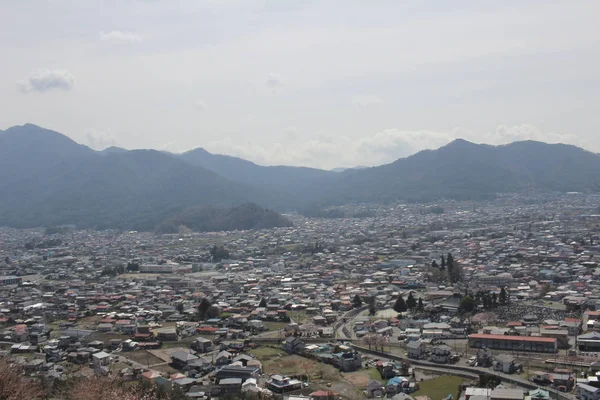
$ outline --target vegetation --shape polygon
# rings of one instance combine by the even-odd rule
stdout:
[[[401,294],[396,301],[393,307],[394,311],[395,311],[400,314],[401,313],[407,311],[408,309],[407,304]]]
[[[432,399],[445,399],[450,393],[455,397],[456,393],[454,390],[463,383],[464,379],[457,376],[445,375],[440,377],[420,382],[420,389],[412,394],[411,395],[413,398],[417,396],[427,396]]]
[[[193,231],[204,232],[221,231],[265,229],[279,227],[292,226],[292,223],[287,219],[274,211],[262,208],[252,203],[242,205],[230,208],[210,207],[196,207],[187,209],[180,213],[166,219],[158,226],[157,231],[160,233],[179,233],[180,227],[184,226]]]
[[[357,293],[353,299],[353,306],[354,308],[358,308],[362,306],[363,302],[360,296]]]

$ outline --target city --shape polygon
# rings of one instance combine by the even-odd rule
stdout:
[[[19,365],[27,376],[53,383],[82,379],[108,378],[147,385],[182,398],[227,398],[346,399],[380,398],[436,400],[450,396],[466,399],[599,399],[600,393],[600,271],[596,260],[600,257],[600,195],[573,193],[551,195],[531,193],[499,196],[493,201],[443,201],[433,204],[347,205],[342,208],[356,218],[309,218],[296,214],[286,214],[294,226],[261,230],[195,233],[185,229],[175,235],[109,230],[79,230],[69,226],[23,230],[0,228],[0,345],[3,354]]]

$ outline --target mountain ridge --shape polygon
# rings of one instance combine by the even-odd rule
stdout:
[[[202,148],[179,154],[150,150],[128,150],[117,148],[95,151],[55,131],[30,124],[0,130],[0,225],[27,227],[75,223],[83,227],[152,230],[163,221],[190,209],[215,206],[234,207],[249,203],[279,211],[291,211],[352,203],[384,203],[402,201],[433,201],[443,198],[466,199],[481,199],[493,197],[499,193],[516,192],[533,189],[547,191],[585,191],[596,190],[600,167],[600,155],[571,145],[524,141],[497,146],[473,143],[460,138],[434,150],[425,150],[380,166],[336,172],[304,167],[280,166],[262,166],[241,158],[211,153]]]

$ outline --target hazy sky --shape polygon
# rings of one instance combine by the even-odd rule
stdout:
[[[240,156],[264,164],[306,165],[325,168],[382,164],[424,148],[438,147],[457,137],[493,144],[525,139],[572,143],[600,152],[600,1],[488,0],[338,0],[0,0],[0,129],[29,122],[65,133],[75,140],[98,149],[113,145],[183,151],[202,146],[210,151]]]

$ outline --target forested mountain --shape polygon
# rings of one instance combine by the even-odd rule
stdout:
[[[267,229],[268,228],[292,226],[292,222],[278,213],[258,206],[252,203],[249,203],[229,208],[217,207],[212,206],[206,207],[195,207],[187,209],[180,213],[168,218],[159,225],[157,231],[161,233],[176,233],[183,227],[199,232],[207,232],[241,230]]]
[[[550,191],[583,191],[595,188],[600,180],[600,156],[574,146],[527,141],[500,146],[481,145],[458,139],[437,150],[426,150],[386,165],[360,170],[349,170],[339,173],[340,178],[326,187],[320,201],[324,204],[342,204],[350,202],[381,202],[399,200],[427,201],[441,198],[472,199],[487,198],[496,194],[531,189]]]
[[[283,166],[262,166],[240,158],[217,154],[213,154],[201,148],[197,148],[179,155],[182,159],[194,165],[201,166],[233,181],[243,182],[270,193],[273,197],[266,200],[266,204],[281,209],[300,208],[305,204],[315,201],[320,189],[337,176],[334,172],[312,168]]]
[[[31,124],[6,130],[0,137],[0,189],[3,194],[0,198],[0,224],[21,227],[66,224],[100,228],[112,227],[143,230],[150,230],[167,217],[192,206],[213,204],[234,205],[250,201],[259,195],[251,188],[239,183],[234,183],[203,168],[192,165],[171,155],[152,150],[141,150],[103,154],[79,145],[59,133],[42,129]]]
[[[383,166],[334,172],[315,169],[282,166],[264,167],[239,158],[217,155],[198,149],[179,155],[151,150],[129,150],[113,148],[98,152],[77,143],[62,134],[29,124],[0,131],[0,225],[25,227],[73,224],[84,227],[153,230],[164,221],[192,225],[202,230],[212,230],[216,225],[206,215],[206,206],[218,206],[223,209],[251,202],[261,206],[244,214],[236,214],[236,207],[228,214],[212,211],[225,221],[223,226],[238,230],[248,226],[265,226],[274,221],[276,227],[280,223],[274,215],[259,208],[266,207],[280,211],[322,209],[326,206],[360,202],[378,202],[432,200],[441,198],[480,199],[502,193],[533,189],[549,191],[577,191],[596,190],[600,181],[600,156],[573,146],[526,141],[502,146],[477,145],[463,140],[457,140],[437,150],[427,150]],[[262,215],[263,220],[255,220],[249,216]]]

